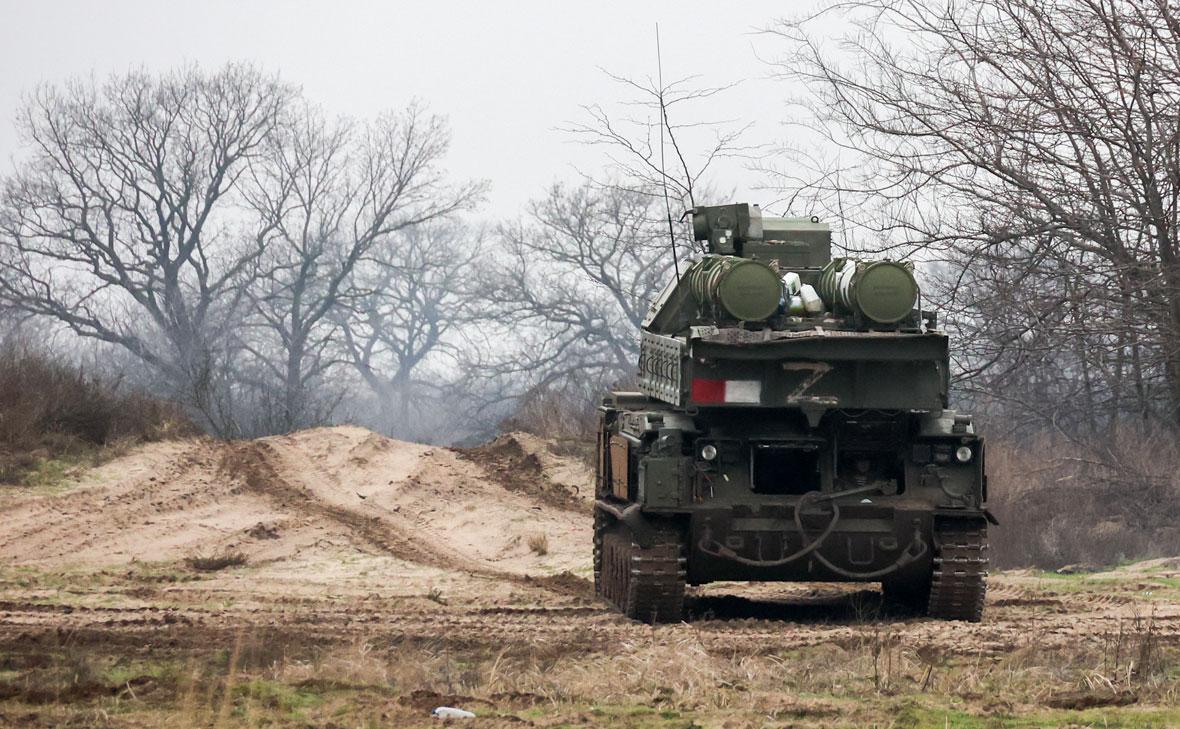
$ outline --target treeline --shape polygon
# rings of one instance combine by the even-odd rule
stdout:
[[[591,104],[570,137],[606,148],[609,163],[589,178],[551,188],[503,225],[479,225],[485,181],[452,179],[447,172],[448,125],[420,104],[362,121],[332,116],[287,83],[245,65],[38,87],[17,115],[24,141],[19,166],[0,190],[0,301],[11,328],[93,357],[185,405],[207,428],[224,436],[280,432],[348,416],[406,437],[443,441],[475,434],[547,391],[579,397],[634,373],[637,324],[676,264],[697,252],[678,223],[668,244],[668,219],[699,202],[716,202],[708,184],[717,159],[743,157],[764,173],[782,211],[836,220],[838,246],[923,261],[924,295],[954,336],[956,400],[1002,432],[1096,437],[1118,428],[1174,428],[1180,421],[1180,22],[1173,6],[1154,0],[946,4],[932,0],[869,0],[772,25],[789,116],[815,148],[771,151],[743,144],[744,127],[711,120],[741,90],[624,81],[626,118]],[[849,32],[835,42],[827,33],[834,15]],[[79,348],[63,331],[95,345]]]
[[[142,73],[36,89],[18,116],[25,143],[20,164],[0,192],[0,294],[11,336],[60,342],[64,331],[78,336],[60,346],[182,404],[210,431],[225,436],[277,433],[346,418],[359,419],[390,433],[425,440],[451,440],[490,430],[524,392],[574,381],[605,383],[634,366],[634,329],[671,265],[652,194],[591,181],[547,191],[518,221],[490,230],[463,221],[481,200],[486,182],[450,180],[444,164],[450,136],[445,120],[417,105],[366,121],[336,118],[305,99],[298,89],[248,66],[232,65],[211,73],[192,68],[160,76]]]
[[[1174,4],[1155,0],[1073,0],[1065,3],[987,0],[965,4],[917,0],[849,2],[807,19],[779,24],[773,29],[791,51],[777,66],[784,76],[812,91],[804,107],[812,126],[841,151],[843,166],[796,171],[791,181],[806,188],[814,204],[843,214],[873,246],[919,250],[930,263],[935,298],[956,335],[956,382],[961,398],[1024,434],[1040,430],[1093,435],[1126,425],[1149,429],[1180,425],[1180,13]],[[835,17],[850,30],[834,51],[811,28]]]

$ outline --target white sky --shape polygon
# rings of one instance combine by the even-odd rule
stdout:
[[[556,129],[563,124],[584,119],[579,104],[612,102],[623,93],[598,67],[635,78],[655,74],[654,24],[660,22],[665,80],[700,73],[703,83],[744,82],[726,98],[733,108],[719,110],[718,116],[754,122],[752,141],[777,140],[790,88],[766,79],[771,69],[758,59],[779,53],[772,39],[754,33],[774,19],[809,9],[811,0],[791,0],[720,3],[715,0],[671,2],[473,2],[362,2],[358,0],[279,1],[211,0],[181,3],[152,0],[0,0],[0,170],[8,171],[18,143],[12,120],[23,93],[38,83],[94,73],[100,77],[139,66],[158,71],[193,61],[212,68],[231,60],[250,60],[304,87],[306,95],[332,112],[367,117],[417,98],[449,119],[454,137],[448,167],[454,177],[489,178],[493,187],[483,215],[510,217],[554,180],[574,178],[573,165],[591,169],[600,157]],[[735,190],[739,201],[759,202],[768,195],[748,192],[759,180],[738,166],[728,166],[716,183]]]

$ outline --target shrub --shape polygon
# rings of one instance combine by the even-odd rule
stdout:
[[[1173,556],[1180,539],[1180,447],[1174,433],[1121,426],[1108,433],[1082,438],[1071,438],[1061,434],[1043,434],[1030,438],[999,438],[988,442],[989,506],[1001,523],[991,533],[993,563],[999,567],[1031,566],[1053,568],[1075,563],[1111,565],[1125,560]]]
[[[549,552],[549,545],[547,535],[543,533],[537,533],[530,536],[527,541],[530,551],[540,556],[546,556]]]
[[[61,457],[79,457],[117,442],[150,441],[195,434],[199,431],[178,405],[138,392],[124,391],[119,382],[88,375],[84,370],[19,344],[0,347],[0,482],[18,483],[41,462]]]
[[[236,551],[228,551],[221,554],[205,556],[196,555],[185,558],[185,564],[193,570],[208,572],[219,571],[229,567],[242,566],[247,563],[247,558],[243,553]]]

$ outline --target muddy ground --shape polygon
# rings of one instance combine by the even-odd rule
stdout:
[[[404,443],[343,426],[235,444],[202,439],[150,445],[38,492],[8,490],[0,506],[0,726],[430,726],[430,710],[446,703],[476,712],[469,726],[1180,726],[1180,559],[1138,563],[1103,572],[1068,575],[1023,571],[994,575],[983,624],[937,622],[889,612],[872,585],[713,585],[691,591],[688,622],[655,628],[627,622],[594,600],[590,580],[590,474],[581,462],[530,436],[512,435],[468,452]]]

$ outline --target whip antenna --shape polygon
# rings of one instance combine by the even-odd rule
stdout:
[[[666,211],[666,217],[676,278],[679,282],[680,276],[674,229],[668,192],[667,179],[665,171],[665,154],[664,131],[667,124],[666,107],[664,99],[664,89],[662,77],[662,58],[660,46],[659,26],[658,21],[655,25],[655,32],[657,56],[657,67],[658,99],[660,115],[660,170],[663,195]]]

